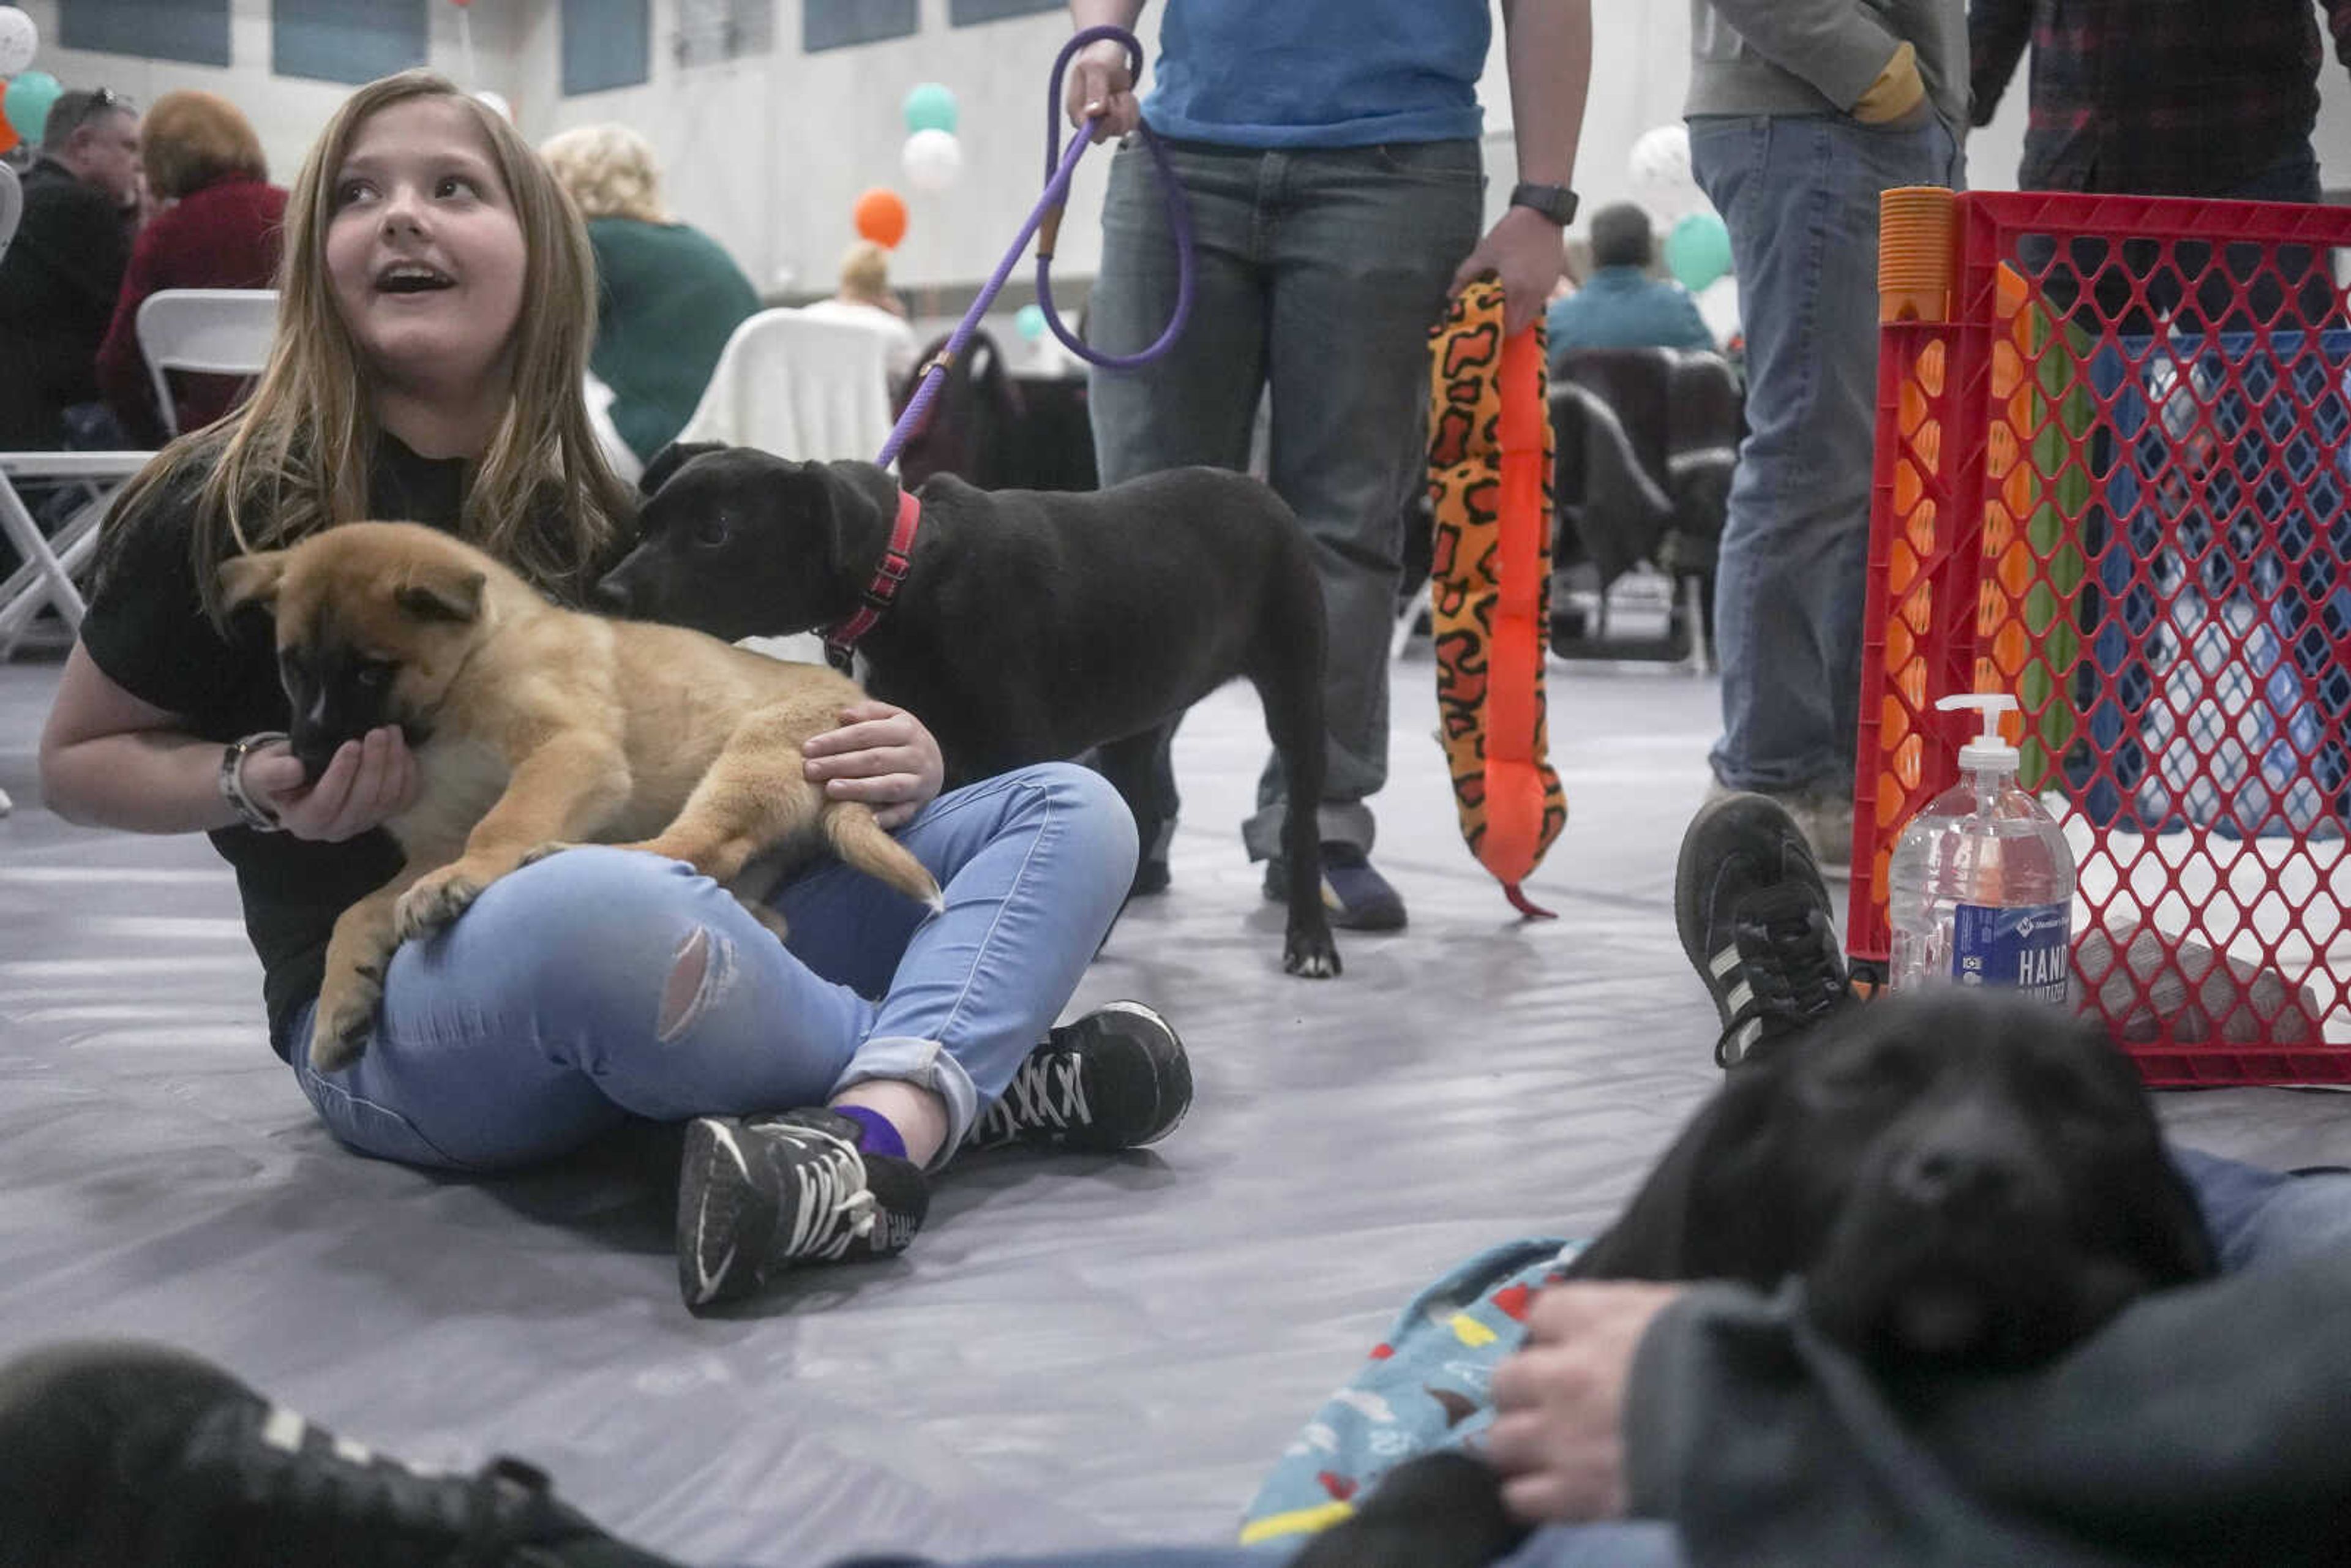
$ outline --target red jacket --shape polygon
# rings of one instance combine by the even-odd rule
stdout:
[[[136,338],[136,318],[141,304],[153,292],[173,288],[264,288],[272,287],[280,252],[286,190],[249,177],[232,175],[187,195],[145,225],[135,242],[110,329],[97,357],[97,376],[102,392],[134,439],[159,443],[162,431],[155,410],[152,378]],[[179,429],[183,434],[210,423],[233,407],[246,385],[243,377],[175,374],[173,387]]]

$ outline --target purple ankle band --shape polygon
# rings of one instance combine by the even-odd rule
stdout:
[[[832,1106],[835,1113],[857,1122],[861,1129],[859,1146],[862,1152],[904,1159],[907,1155],[907,1148],[896,1127],[882,1113],[863,1106],[852,1104]]]

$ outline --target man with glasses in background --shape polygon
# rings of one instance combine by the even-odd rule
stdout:
[[[65,92],[54,102],[44,129],[37,159],[23,178],[24,211],[16,235],[0,262],[0,342],[8,345],[9,371],[0,378],[0,450],[45,450],[92,443],[67,440],[67,409],[100,400],[93,366],[114,310],[136,225],[140,191],[140,116],[128,99],[104,89]]]

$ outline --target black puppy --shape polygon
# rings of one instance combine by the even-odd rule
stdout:
[[[1306,535],[1270,488],[1243,476],[1198,466],[1163,473],[1096,493],[985,492],[946,475],[925,481],[910,568],[888,611],[858,643],[872,695],[914,712],[939,741],[950,786],[1099,747],[1102,770],[1134,810],[1143,843],[1154,843],[1162,824],[1148,806],[1155,727],[1237,675],[1257,685],[1292,802],[1283,838],[1289,909],[1283,966],[1291,973],[1322,977],[1341,972],[1323,903],[1316,812],[1324,774],[1322,600]],[[732,640],[828,628],[855,612],[883,557],[897,510],[899,488],[887,472],[862,462],[792,463],[755,450],[701,444],[667,447],[646,471],[643,541],[601,584],[599,597],[616,612],[686,625]]]
[[[2216,1259],[2199,1207],[2165,1152],[2158,1123],[2134,1068],[2096,1027],[2036,1002],[1952,989],[1860,1006],[1736,1071],[1696,1114],[1617,1221],[1563,1270],[1565,1279],[1729,1280],[1769,1290],[1789,1276],[1802,1277],[1806,1312],[1823,1333],[1882,1370],[2011,1368],[2045,1359],[2079,1342],[2138,1295],[2210,1276]],[[1452,1453],[1409,1461],[1384,1479],[1357,1516],[1315,1539],[1292,1568],[1469,1568],[1512,1550],[1522,1532],[1509,1524],[1493,1471]],[[1430,1530],[1438,1499],[1450,1528]]]

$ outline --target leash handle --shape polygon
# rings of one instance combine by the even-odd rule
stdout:
[[[1050,258],[1074,168],[1089,144],[1096,115],[1073,131],[1065,148],[1059,138],[1061,89],[1068,62],[1078,50],[1104,38],[1121,41],[1129,55],[1132,77],[1140,77],[1144,61],[1143,48],[1133,34],[1116,26],[1098,26],[1073,34],[1056,57],[1049,89],[1046,188],[1013,242],[941,351],[921,371],[919,383],[874,461],[884,470],[893,465],[907,438],[927,414],[948,368],[961,358],[980,320],[997,298],[1032,237],[1045,230],[1038,258],[1038,297],[1048,325],[1061,341],[1085,361],[1108,369],[1132,369],[1161,355],[1173,344],[1188,322],[1195,287],[1195,267],[1188,204],[1160,143],[1145,125],[1137,126],[1155,160],[1178,252],[1178,298],[1167,327],[1155,343],[1136,355],[1109,356],[1091,349],[1065,326],[1053,305],[1050,287]]]
[[[1111,371],[1134,369],[1159,357],[1174,345],[1187,325],[1195,291],[1195,256],[1187,202],[1163,146],[1147,123],[1138,120],[1135,131],[1155,163],[1177,254],[1178,295],[1166,327],[1152,344],[1133,355],[1113,355],[1094,350],[1066,326],[1051,297],[1050,266],[1061,211],[1078,152],[1090,142],[1095,116],[1071,131],[1070,151],[1055,160],[1059,146],[1061,87],[1066,66],[1074,54],[1096,41],[1110,39],[1122,43],[1128,53],[1131,82],[1140,81],[1144,57],[1138,39],[1116,26],[1100,26],[1079,31],[1064,45],[1053,66],[1049,90],[1046,161],[1049,198],[1053,202],[1046,237],[1037,254],[1037,299],[1049,329],[1063,345],[1084,361]]]

